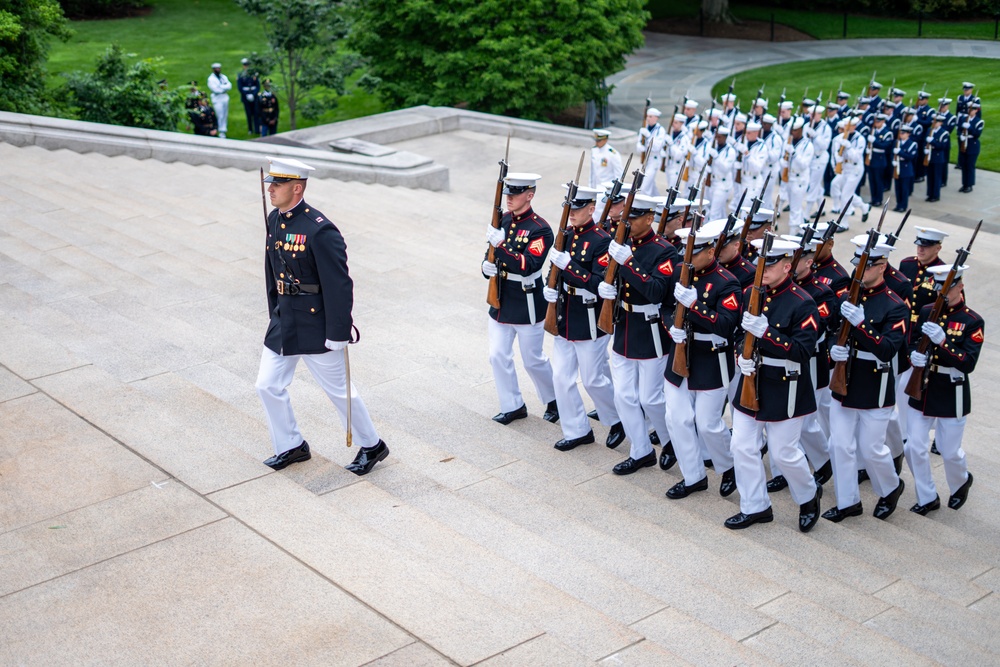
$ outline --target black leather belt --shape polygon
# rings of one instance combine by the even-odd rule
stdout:
[[[277,290],[279,294],[284,295],[313,294],[319,294],[321,290],[319,285],[303,284],[278,280],[277,283]]]

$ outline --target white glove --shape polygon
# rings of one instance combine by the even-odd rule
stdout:
[[[561,270],[566,268],[570,262],[571,257],[570,257],[569,253],[552,249],[549,254],[550,261]]]
[[[900,148],[899,147],[895,147],[893,150],[893,154],[897,156],[900,152]]]
[[[742,317],[741,326],[744,330],[759,338],[763,337],[768,327],[768,321],[766,317],[758,315],[753,315],[748,312],[744,312]]]
[[[609,300],[617,298],[617,290],[614,285],[602,281],[598,286],[598,295],[603,299]]]
[[[245,95],[247,101],[253,101],[254,97],[252,93],[249,93]]]
[[[543,295],[546,301],[550,303],[556,303],[558,298],[558,290],[545,286],[543,288]]]
[[[505,234],[502,228],[495,228],[490,225],[487,227],[486,240],[495,247],[497,247],[505,240]]]
[[[620,265],[624,265],[632,255],[632,252],[630,246],[619,244],[615,241],[611,241],[608,248],[609,255]]]
[[[971,127],[970,123],[966,122],[962,124],[962,128],[964,129],[968,129]]]
[[[913,351],[910,355],[910,362],[913,367],[922,368],[926,366],[928,358],[926,354],[919,353],[918,351]]]
[[[753,359],[746,359],[741,354],[738,358],[738,365],[741,372],[744,376],[751,376],[756,370],[756,365]]]
[[[685,330],[671,326],[669,330],[670,336],[674,342],[674,343],[678,344],[687,343],[687,336]]]
[[[492,263],[485,259],[482,264],[482,272],[488,277],[492,277],[497,275],[498,271],[496,264]]]
[[[708,154],[713,160],[717,158],[719,154],[717,149],[713,148],[708,149]]]
[[[748,148],[746,144],[742,143],[737,143],[736,147],[739,153],[743,155],[747,154],[749,149]]]
[[[788,160],[782,159],[781,159],[779,163],[779,167],[783,169],[788,167],[790,165],[789,164]]]
[[[846,362],[849,357],[849,351],[847,347],[838,345],[833,345],[830,349],[830,357],[835,362]]]
[[[812,128],[808,126],[806,126],[804,130],[804,135],[808,138],[812,139],[811,138],[815,137],[816,131]]]
[[[866,134],[866,139],[867,143],[872,144],[874,143],[875,139],[874,135],[870,134],[868,134],[867,136]]]
[[[693,288],[689,287],[685,287],[678,282],[675,284],[674,291],[674,296],[677,301],[682,304],[685,308],[689,308],[695,301],[697,297],[697,291]]]
[[[850,322],[852,326],[858,327],[865,319],[864,307],[853,305],[848,301],[844,301],[841,305],[841,315]]]
[[[928,336],[932,343],[939,346],[945,339],[945,333],[941,326],[933,322],[924,322],[921,329],[922,333]]]
[[[349,342],[347,341],[337,341],[325,340],[325,347],[330,350],[335,351],[339,351],[344,349],[348,346]]]

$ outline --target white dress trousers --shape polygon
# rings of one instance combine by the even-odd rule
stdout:
[[[665,401],[663,386],[667,357],[644,359],[629,359],[613,351],[610,354],[611,373],[614,385],[614,399],[618,414],[631,444],[630,457],[638,460],[653,451],[646,424],[647,417],[663,444],[671,440],[666,420]]]
[[[578,373],[588,395],[592,398],[602,425],[611,426],[619,422],[615,401],[608,360],[608,337],[601,337],[596,340],[576,341],[571,342],[557,335],[554,340],[552,363],[554,388],[564,439],[575,439],[585,436],[591,429],[584,405],[577,386]]]
[[[891,455],[895,458],[904,453],[904,442],[907,437],[907,424],[906,420],[908,412],[906,403],[909,399],[905,395],[905,388],[912,373],[912,367],[896,376],[896,389],[897,404],[893,409],[887,429],[886,442],[889,447]]]
[[[686,377],[678,387],[664,380],[667,418],[675,453],[686,485],[692,485],[705,478],[706,472],[703,461],[702,442],[707,449],[708,456],[713,462],[714,470],[720,474],[733,467],[733,459],[730,447],[731,434],[722,417],[728,387],[711,390],[690,391]]]
[[[489,357],[499,398],[501,412],[512,412],[525,404],[519,388],[514,360],[514,343],[516,338],[520,349],[522,362],[534,385],[539,398],[544,405],[555,399],[551,364],[543,350],[544,334],[544,322],[539,322],[533,325],[520,325],[502,324],[487,316],[490,351]]]
[[[304,442],[295,418],[287,388],[292,382],[298,361],[302,359],[316,381],[325,392],[338,412],[346,430],[346,375],[343,351],[331,351],[321,354],[282,356],[265,347],[262,353],[256,387],[265,410],[275,455],[299,446]],[[363,401],[352,382],[351,386],[352,438],[354,443],[363,447],[374,447],[379,441],[378,434]]]
[[[892,408],[862,409],[846,408],[838,400],[832,400],[830,408],[830,420],[831,428],[830,451],[838,508],[845,509],[861,501],[857,473],[860,466],[867,469],[874,490],[879,497],[884,497],[896,489],[899,482],[889,449],[885,442],[885,434]]]
[[[766,477],[760,453],[760,445],[763,430],[766,425],[768,436],[769,456],[776,459],[780,470],[788,482],[793,501],[801,505],[814,498],[817,488],[808,464],[799,446],[803,417],[799,417],[782,421],[762,422],[737,410],[733,410],[733,431],[731,444],[737,487],[740,494],[740,510],[746,514],[761,512],[771,505],[766,489]]]
[[[968,473],[965,453],[961,445],[967,417],[955,418],[941,418],[927,417],[920,411],[906,405],[908,430],[906,444],[904,449],[907,462],[915,481],[917,501],[920,505],[932,502],[937,494],[931,471],[930,458],[930,439],[929,432],[934,426],[937,446],[942,458],[950,494],[954,493],[967,481]]]

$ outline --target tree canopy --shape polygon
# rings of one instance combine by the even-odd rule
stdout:
[[[71,33],[59,3],[54,0],[0,0],[0,110],[24,113],[43,113],[49,110],[51,101],[45,87],[45,73],[44,64],[48,54],[49,44],[52,38],[67,39]]]
[[[382,80],[378,91],[386,102],[396,108],[424,104],[447,106],[463,105],[475,110],[538,120],[584,101],[599,99],[601,80],[623,68],[626,56],[643,44],[642,30],[649,18],[642,0],[529,0],[513,3],[496,0],[366,0],[357,4],[350,42],[367,60],[372,74]]]

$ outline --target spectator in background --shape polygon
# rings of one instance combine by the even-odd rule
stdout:
[[[262,137],[276,134],[279,117],[279,103],[277,98],[271,90],[271,79],[265,79],[263,83],[263,88],[259,95],[260,127],[260,134]]]
[[[219,136],[216,114],[215,111],[203,94],[198,93],[194,106],[189,107],[188,111],[189,117],[196,135],[207,136]]]
[[[227,76],[221,73],[221,64],[217,62],[212,64],[212,73],[208,76],[207,85],[211,92],[211,99],[218,124],[218,136],[226,139],[229,103],[229,92],[232,86]]]
[[[250,62],[246,57],[241,60],[243,69],[238,78],[238,86],[246,115],[248,127],[248,134],[253,135],[259,133],[261,124],[259,103],[260,85],[257,75],[249,67]]]

